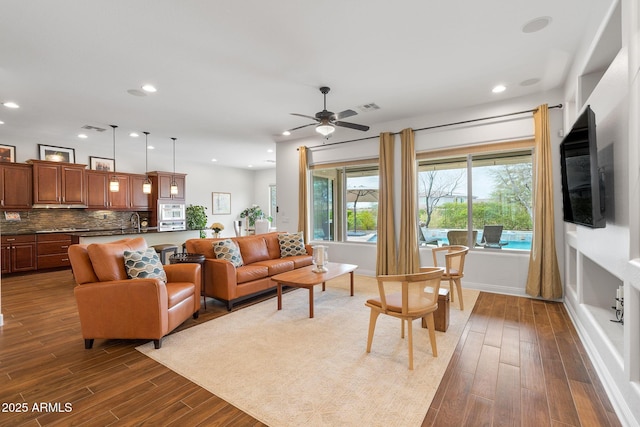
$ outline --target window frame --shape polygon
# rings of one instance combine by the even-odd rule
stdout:
[[[315,207],[315,189],[316,171],[329,170],[335,171],[335,175],[331,179],[333,183],[332,190],[332,205],[331,207],[333,214],[331,221],[334,224],[329,226],[329,233],[330,239],[322,239],[326,241],[344,243],[355,243],[376,244],[376,242],[360,241],[349,240],[348,232],[347,183],[349,173],[358,172],[376,171],[379,178],[379,160],[376,158],[342,162],[319,164],[314,164],[309,167],[310,180],[310,231],[313,240],[318,240],[316,237],[316,231],[319,226],[316,222]],[[324,232],[326,232],[322,226]]]
[[[477,163],[478,158],[496,156],[496,158],[507,157],[526,152],[530,153],[532,169],[532,196],[531,204],[535,198],[534,190],[536,153],[535,148],[535,140],[531,139],[518,140],[474,145],[417,152],[416,159],[418,170],[430,161],[444,164],[464,161],[466,165],[466,189],[467,221],[466,225],[467,237],[467,246],[471,249],[486,249],[476,245],[474,240],[473,215],[473,181],[474,159]],[[504,245],[504,249],[516,250],[520,252],[529,252],[531,249],[514,249]],[[422,243],[419,239],[418,244],[422,247],[427,247],[429,242],[426,238]],[[418,192],[420,191],[419,173],[418,171],[416,187]],[[532,227],[535,222],[532,217]],[[421,231],[420,224],[417,225]]]

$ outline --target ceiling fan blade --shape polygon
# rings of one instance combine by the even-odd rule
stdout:
[[[317,126],[317,123],[310,123],[312,124],[308,124],[300,126],[293,128],[292,128],[288,130],[289,132],[304,128],[310,126]]]
[[[349,109],[348,109],[341,112],[334,114],[334,119],[337,120],[341,120],[358,114],[356,111]]]
[[[352,123],[348,122],[340,121],[336,121],[332,123],[336,125],[337,126],[339,126],[353,129],[362,131],[366,131],[369,130],[369,126]]]
[[[316,121],[320,121],[315,117],[306,115],[297,113],[289,113],[292,115],[298,116],[310,119]]]

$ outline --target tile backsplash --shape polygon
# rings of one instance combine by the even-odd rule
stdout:
[[[95,230],[129,228],[131,227],[131,219],[132,212],[122,211],[71,209],[36,209],[28,211],[19,211],[20,221],[7,220],[4,213],[0,213],[0,229],[2,234],[36,232],[34,231],[64,228],[88,229]],[[140,218],[148,218],[150,214],[149,212],[139,211]]]

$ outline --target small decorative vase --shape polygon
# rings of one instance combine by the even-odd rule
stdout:
[[[219,238],[220,236],[220,232],[215,232],[214,230],[213,234],[213,238]]]

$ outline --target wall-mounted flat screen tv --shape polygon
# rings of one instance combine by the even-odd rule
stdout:
[[[561,153],[561,167],[564,221],[594,228],[601,228],[606,226],[605,215],[603,172],[598,169],[596,134],[596,127],[595,114],[588,105],[585,110],[576,121],[570,132],[566,136],[560,145]]]

